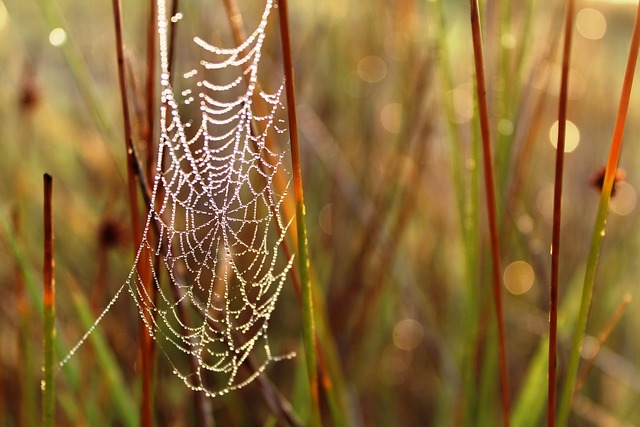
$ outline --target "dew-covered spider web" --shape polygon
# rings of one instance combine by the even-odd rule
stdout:
[[[168,17],[164,0],[158,0],[158,14],[161,72],[161,103],[159,147],[151,203],[141,243],[128,279],[95,323],[101,320],[124,288],[129,290],[151,335],[168,358],[176,374],[191,388],[215,397],[246,385],[263,372],[269,362],[286,357],[272,354],[268,337],[269,322],[293,259],[283,254],[282,245],[292,219],[284,220],[281,211],[290,180],[286,167],[286,150],[278,150],[270,140],[286,132],[283,123],[282,84],[272,93],[263,92],[257,83],[262,49],[273,3],[267,0],[259,23],[243,44],[236,48],[218,47],[196,36],[188,43],[199,59],[193,67],[169,77],[168,22],[182,16]],[[148,294],[143,284],[144,267],[150,269],[155,295]],[[60,364],[66,363],[92,329]]]

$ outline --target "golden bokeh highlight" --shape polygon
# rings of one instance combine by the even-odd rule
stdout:
[[[390,103],[385,105],[380,112],[380,119],[384,128],[388,131],[392,133],[400,133],[402,127],[403,109],[401,103]]]
[[[526,293],[533,285],[535,277],[532,267],[526,261],[514,261],[505,268],[503,275],[504,284],[509,292],[515,295]]]
[[[59,28],[55,28],[50,32],[49,37],[49,41],[51,45],[57,47],[61,46],[66,42],[67,38],[67,37],[66,33],[64,29],[57,27]]]
[[[565,153],[569,153],[575,150],[579,144],[580,138],[580,132],[577,126],[571,121],[567,120],[566,122],[565,143]],[[557,148],[558,136],[558,131],[559,125],[557,120],[551,127],[549,133],[549,139],[554,148]]]
[[[589,40],[599,40],[605,35],[607,28],[607,23],[603,14],[598,10],[591,8],[583,8],[578,13],[576,17],[576,28],[580,35]]]

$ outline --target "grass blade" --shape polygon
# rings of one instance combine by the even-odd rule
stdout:
[[[587,262],[579,315],[571,346],[566,379],[560,403],[558,415],[558,426],[563,427],[567,425],[580,361],[580,350],[585,334],[595,281],[596,272],[605,232],[608,209],[621,149],[625,123],[628,110],[631,91],[640,45],[640,2],[636,14],[630,50],[621,94],[612,139],[598,210],[591,240],[591,244]]]

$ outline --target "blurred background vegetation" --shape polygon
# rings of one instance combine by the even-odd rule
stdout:
[[[318,316],[327,320],[345,385],[344,417],[352,425],[496,425],[500,417],[494,321],[475,95],[468,2],[445,0],[330,0],[320,2],[290,1],[307,218],[314,285],[319,291]],[[80,338],[126,279],[132,264],[132,241],[126,196],[126,167],[111,2],[60,0],[1,0],[0,5],[0,209],[0,426],[29,426],[39,424],[41,367],[42,173],[53,175],[59,358]],[[564,1],[487,1],[482,6],[504,284],[507,349],[515,425],[541,425],[546,402],[546,353],[554,164],[553,129],[557,114]],[[560,276],[560,379],[566,360],[598,201],[597,172],[606,162],[633,24],[633,3],[579,0],[570,77],[568,145],[573,147],[566,157]],[[632,95],[621,166],[626,173],[613,198],[584,351],[599,352],[587,381],[573,405],[572,425],[636,425],[640,419],[640,340],[638,221],[640,94]],[[138,310],[127,295],[114,305],[95,334],[108,345],[91,340],[57,376],[58,425],[136,425],[138,394]],[[278,352],[298,351],[298,358],[270,365],[266,373],[304,421],[306,414],[300,304],[289,284],[278,302],[271,330],[272,347]],[[155,375],[157,425],[195,425],[192,395],[159,355]],[[131,94],[143,93],[149,2],[125,2],[123,12]],[[211,402],[218,425],[260,425],[274,421],[258,387],[253,385]],[[222,44],[233,44],[228,18],[219,0],[184,1],[184,26]],[[270,65],[262,83],[269,88],[282,80],[280,46],[274,17],[263,52]],[[596,339],[627,294],[634,298],[604,344]],[[237,0],[247,28],[255,27],[261,8],[257,3]]]

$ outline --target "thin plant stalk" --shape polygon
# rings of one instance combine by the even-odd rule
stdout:
[[[298,257],[302,296],[303,326],[303,336],[305,351],[307,371],[311,398],[311,415],[312,425],[321,426],[316,353],[316,338],[313,307],[313,297],[309,274],[310,266],[305,219],[305,210],[298,136],[298,127],[295,102],[294,74],[291,50],[287,0],[278,0],[278,11],[279,15],[285,78],[291,152],[294,193],[296,208],[296,217],[298,249]]]
[[[560,403],[558,415],[558,426],[563,427],[567,425],[580,362],[580,352],[583,339],[585,335],[591,301],[592,299],[598,262],[605,233],[607,213],[622,145],[622,140],[636,65],[640,46],[640,3],[638,3],[629,55],[614,128],[612,139],[596,220],[592,234],[590,250],[588,257],[582,294],[580,310],[571,346],[566,379]]]
[[[43,388],[43,415],[42,422],[44,427],[51,427],[55,425],[54,414],[55,416],[55,381],[54,358],[55,320],[55,298],[53,242],[52,197],[52,191],[53,181],[51,175],[44,173],[44,292],[43,296],[44,308],[44,365],[43,369],[44,373]]]
[[[149,15],[147,35],[147,71],[145,92],[146,104],[146,117],[143,136],[146,146],[146,176],[148,181],[151,181],[154,170],[153,160],[155,152],[154,135],[155,109],[156,79],[156,48],[158,35],[157,22],[157,0],[149,0]]]
[[[494,186],[491,149],[490,145],[491,141],[486,84],[485,79],[483,49],[480,20],[477,0],[470,0],[470,9],[474,56],[476,73],[477,87],[483,154],[483,162],[491,246],[492,263],[493,295],[496,313],[498,336],[498,358],[500,378],[503,425],[509,426],[510,398],[503,313],[502,304],[499,244],[497,224],[496,201]]]
[[[127,155],[127,172],[128,192],[131,215],[131,226],[135,244],[133,248],[134,256],[141,242],[142,234],[139,219],[139,212],[135,177],[137,168],[132,138],[132,130],[126,85],[126,80],[124,52],[124,45],[122,33],[121,4],[119,0],[113,0],[113,6],[119,83],[121,95],[124,125],[125,147]],[[140,324],[141,356],[142,388],[142,400],[140,405],[141,425],[145,427],[151,427],[153,423],[153,390],[152,386],[153,366],[153,339],[146,333],[145,321],[141,319]],[[138,285],[146,288],[146,295],[152,295],[153,290],[150,283],[148,266],[144,262],[140,272],[143,283],[138,283]]]
[[[551,258],[550,296],[549,311],[549,337],[547,423],[548,427],[554,427],[556,423],[557,375],[557,333],[559,270],[561,216],[563,179],[564,157],[566,134],[567,106],[570,62],[572,41],[575,0],[569,0],[567,8],[565,24],[565,30],[558,117],[558,137],[556,149],[555,177],[554,194]]]

